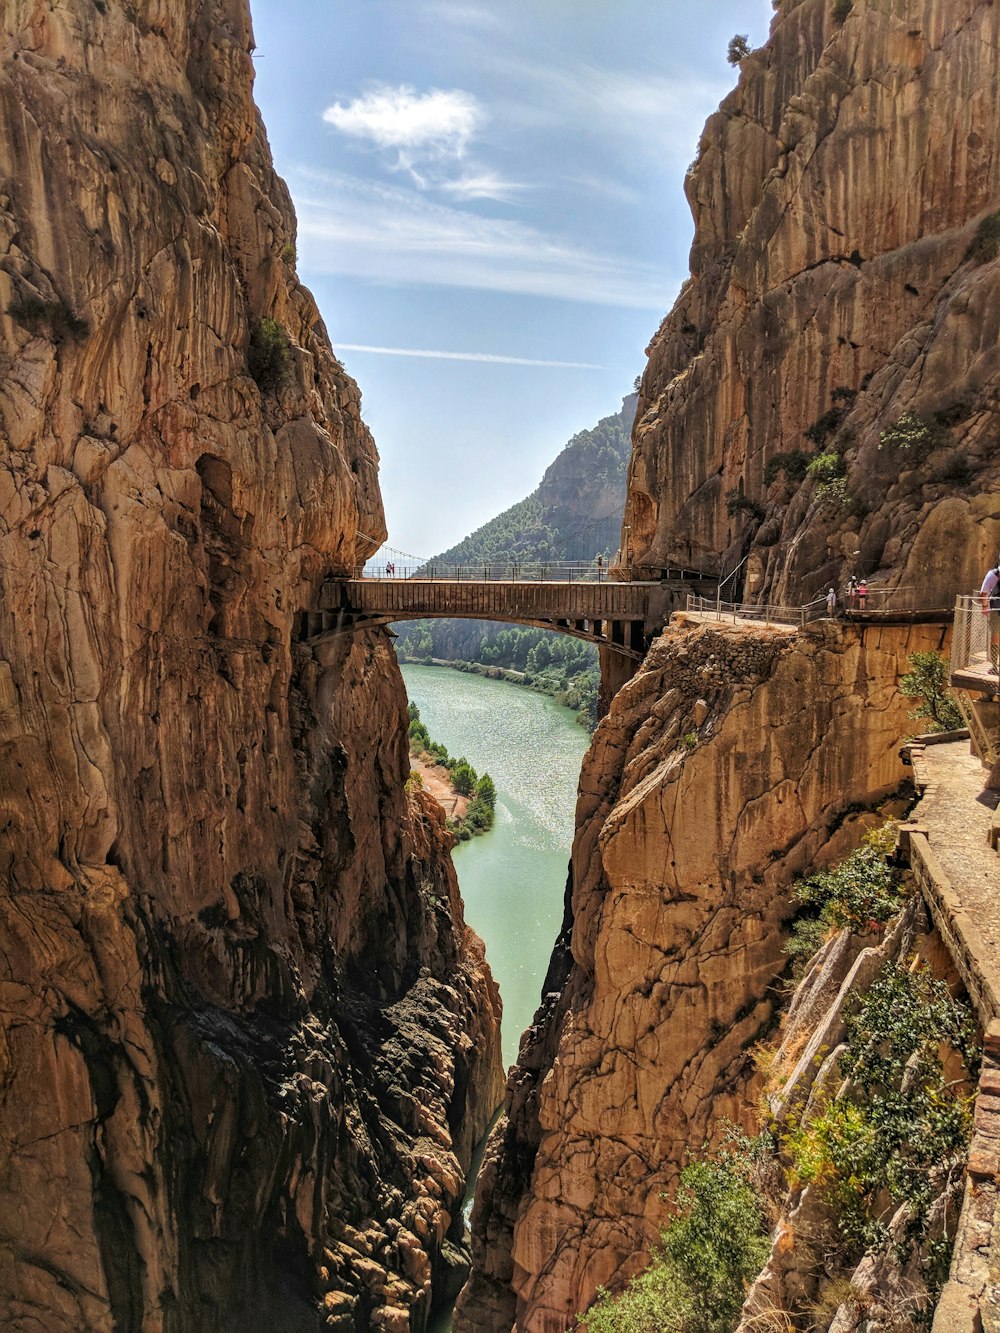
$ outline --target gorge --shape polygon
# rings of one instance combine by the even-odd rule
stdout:
[[[795,881],[848,855],[885,816],[905,816],[912,794],[898,748],[914,724],[897,680],[911,654],[946,649],[941,624],[738,626],[674,617],[638,665],[601,648],[606,709],[583,763],[566,902],[538,1008],[503,1092],[497,986],[462,906],[441,807],[407,783],[406,694],[386,629],[298,637],[295,620],[386,538],[375,445],[312,296],[295,277],[295,219],[253,101],[247,0],[8,0],[0,18],[0,987],[0,1322],[13,1330],[414,1330],[459,1293],[455,1329],[562,1333],[606,1285],[618,1289],[648,1262],[688,1151],[717,1135],[722,1118],[753,1131],[763,1079],[751,1051],[775,1032]],[[800,605],[853,572],[940,606],[976,586],[1000,546],[997,427],[1000,374],[1000,7],[988,0],[777,0],[769,42],[742,59],[738,85],[708,122],[686,184],[696,224],[690,278],[653,339],[639,393],[616,577],[654,577],[671,564],[740,579],[744,598]],[[938,928],[915,900],[871,947],[881,966],[919,956],[961,989]],[[755,1295],[790,1301],[807,1284],[781,1229]],[[502,1101],[473,1208],[472,1274],[459,1204],[476,1144]],[[825,946],[815,991],[842,985],[871,943],[860,937]],[[968,1300],[939,1333],[976,1327]],[[862,1329],[844,1301],[824,1327]]]

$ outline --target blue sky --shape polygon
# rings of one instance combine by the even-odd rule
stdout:
[[[381,484],[392,545],[425,556],[446,548],[533,489],[545,468],[570,436],[616,410],[645,364],[644,350],[685,277],[692,228],[682,184],[705,119],[736,81],[724,55],[736,31],[763,43],[772,12],[768,0],[279,0],[251,0],[257,46],[255,94],[265,120],[277,169],[290,185],[298,216],[298,273],[315,294],[337,353],[362,388],[364,414],[381,453]]]

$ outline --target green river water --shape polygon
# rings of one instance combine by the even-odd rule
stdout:
[[[491,832],[455,847],[454,856],[468,921],[485,941],[488,961],[499,984],[503,1003],[503,1059],[506,1067],[515,1061],[519,1039],[537,1007],[551,949],[561,923],[568,861],[573,833],[576,792],[581,762],[590,738],[569,710],[524,687],[442,667],[403,665],[402,672],[407,689],[433,739],[445,745],[452,757],[465,756],[480,775],[488,771],[497,788],[496,825]]]
[[[561,925],[579,770],[590,738],[571,712],[546,696],[517,685],[447,668],[406,664],[401,667],[410,700],[416,704],[433,740],[444,744],[452,757],[465,756],[480,775],[488,771],[496,786],[496,824],[491,832],[456,846],[453,855],[469,924],[484,938],[488,962],[500,987],[503,1004],[502,1046],[505,1068],[515,1061],[520,1037],[536,1010],[553,943]],[[441,1311],[432,1317],[427,1333],[451,1333],[451,1312]],[[473,1180],[481,1157],[477,1151],[469,1181]]]

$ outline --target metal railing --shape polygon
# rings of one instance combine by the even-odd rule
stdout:
[[[990,651],[990,618],[987,607],[984,611],[984,600],[979,593],[956,596],[952,644],[952,676],[960,673],[987,676],[993,668]]]
[[[873,611],[898,612],[916,611],[922,609],[918,596],[918,589],[910,586],[885,586],[876,585],[868,587],[866,593],[863,597],[856,591],[852,595],[846,587],[838,591],[838,609],[849,615],[853,612]]]
[[[689,594],[687,598],[687,610],[721,621],[725,620],[733,623],[748,622],[768,624],[803,625],[826,614],[826,599],[822,598],[802,606],[796,607],[771,604],[734,603]]]
[[[362,567],[356,567],[349,576],[355,578],[463,582],[605,582],[657,582],[667,579],[702,580],[706,575],[677,566],[655,571],[642,569],[645,578],[630,580],[621,568],[610,569],[607,564],[597,565],[593,562],[497,560],[458,564],[435,562],[420,564],[387,562],[373,565],[369,561]]]

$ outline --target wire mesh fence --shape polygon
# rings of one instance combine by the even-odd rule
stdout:
[[[995,671],[997,650],[995,645],[991,646],[991,640],[1000,634],[1000,611],[989,611],[989,600],[976,593],[956,596],[952,646],[952,674],[986,676]]]

